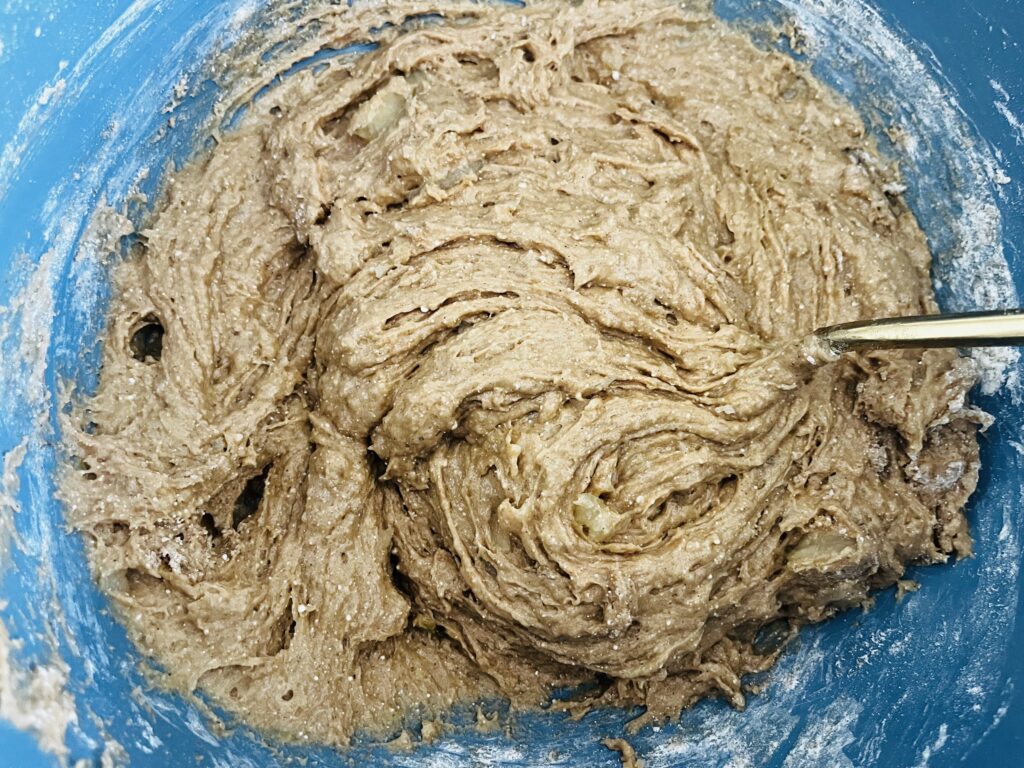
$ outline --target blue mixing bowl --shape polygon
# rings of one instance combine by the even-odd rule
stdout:
[[[206,65],[210,57],[266,21],[263,2],[249,0],[11,0],[0,11],[0,355],[0,670],[0,766],[279,766],[305,757],[309,766],[618,765],[618,757],[598,744],[599,737],[619,732],[629,713],[597,710],[576,724],[555,713],[518,714],[509,733],[453,732],[432,745],[401,754],[361,741],[346,753],[272,744],[214,712],[148,685],[141,661],[90,580],[81,543],[66,531],[52,480],[59,443],[60,392],[70,381],[86,392],[94,383],[108,286],[97,229],[87,227],[91,212],[102,199],[138,217],[145,206],[131,192],[154,193],[166,162],[186,159],[215,125],[235,119],[214,109],[218,89],[231,86],[229,73],[214,82]],[[802,633],[743,713],[711,700],[685,713],[679,724],[644,731],[632,741],[649,766],[1020,766],[1024,764],[1024,632],[1019,572],[1024,536],[1020,362],[1012,351],[979,358],[985,375],[974,400],[998,419],[982,440],[984,466],[980,486],[969,508],[977,554],[960,562],[910,572],[923,588],[899,601],[890,589],[869,613],[852,612]],[[857,105],[886,152],[900,159],[909,183],[907,197],[932,241],[937,289],[945,309],[1017,305],[1024,264],[1017,243],[1024,243],[1024,9],[1019,0],[718,0],[720,15],[748,28],[760,42],[809,60],[817,73]],[[768,27],[781,21],[789,33],[780,40]]]

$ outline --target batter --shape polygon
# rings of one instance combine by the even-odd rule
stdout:
[[[857,114],[788,56],[762,50],[702,9],[658,2],[533,2],[527,7],[412,2],[321,9],[317,28],[324,48],[339,49],[378,29],[379,49],[297,72],[254,103],[238,129],[169,180],[134,256],[117,266],[99,387],[67,424],[74,457],[64,488],[72,525],[85,535],[94,572],[142,651],[156,660],[175,689],[202,691],[246,722],[289,738],[344,745],[357,730],[387,736],[406,718],[441,716],[453,704],[505,697],[518,707],[547,704],[554,687],[590,684],[571,707],[643,705],[642,722],[671,718],[704,696],[744,705],[743,674],[768,668],[793,628],[869,602],[871,591],[898,582],[909,562],[939,562],[971,551],[963,507],[977,480],[979,414],[964,404],[974,378],[969,363],[945,351],[852,354],[826,364],[807,358],[800,341],[815,327],[854,319],[934,312],[927,243],[901,197],[897,173],[880,160]],[[431,10],[445,15],[441,23],[402,20]]]

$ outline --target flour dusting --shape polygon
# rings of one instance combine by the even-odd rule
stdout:
[[[0,402],[13,403],[17,402],[39,412],[48,401],[48,389],[45,384],[46,362],[53,316],[53,287],[58,275],[58,261],[53,250],[47,250],[29,273],[27,284],[10,302],[0,320],[0,349],[12,354],[5,364],[15,369],[6,371],[0,382]]]
[[[14,518],[19,507],[17,499],[20,488],[20,479],[18,472],[25,457],[28,445],[27,436],[18,445],[3,455],[3,472],[0,478],[0,575],[10,563],[11,546],[17,542],[17,532]]]
[[[1012,100],[1009,94],[1003,86],[996,80],[992,79],[988,82],[999,97],[993,104],[996,109],[1004,118],[1010,126],[1015,135],[1015,140],[1018,145],[1024,144],[1024,122],[1011,110],[1010,105]]]
[[[935,741],[931,744],[925,747],[921,755],[921,759],[914,768],[927,768],[932,756],[944,747],[948,739],[948,724],[942,723],[939,728]]]
[[[0,717],[35,736],[41,749],[63,759],[69,754],[64,735],[70,726],[77,723],[77,713],[74,700],[67,690],[68,666],[58,655],[51,662],[25,667],[13,660],[12,655],[20,646],[19,642],[11,639],[4,621],[0,621]]]
[[[860,703],[844,695],[828,706],[818,718],[805,728],[789,752],[783,764],[783,768],[804,768],[808,766],[828,766],[832,768],[853,768],[854,764],[842,750],[854,741],[852,730],[863,707]]]

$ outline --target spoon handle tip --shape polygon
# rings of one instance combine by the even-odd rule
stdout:
[[[1005,309],[993,311],[880,319],[841,324],[820,329],[814,333],[838,353],[863,349],[1014,346],[1024,345],[1024,309]]]

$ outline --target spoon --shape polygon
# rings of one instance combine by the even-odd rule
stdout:
[[[1005,309],[992,311],[879,319],[840,324],[818,329],[812,336],[826,344],[834,355],[861,349],[972,347],[1014,346],[1024,345],[1024,309]]]

